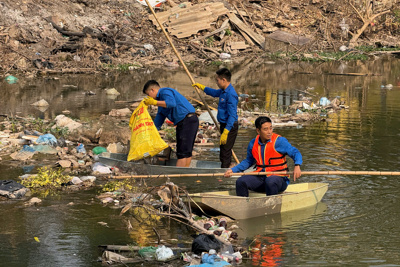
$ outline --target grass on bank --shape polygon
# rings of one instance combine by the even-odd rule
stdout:
[[[345,51],[332,52],[326,51],[319,51],[304,53],[288,52],[290,53],[278,52],[269,54],[270,59],[288,59],[292,61],[322,62],[327,61],[333,61],[342,60],[346,61],[361,60],[368,60],[369,58],[368,53],[382,51],[396,51],[400,50],[400,47],[395,47],[389,48],[385,47],[365,46],[361,46]]]

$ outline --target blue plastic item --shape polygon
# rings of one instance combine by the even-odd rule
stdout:
[[[45,144],[53,146],[56,146],[57,144],[57,140],[54,135],[50,134],[46,134],[39,136],[39,137],[36,141],[36,143],[41,144]]]
[[[222,260],[220,261],[216,261],[212,264],[208,263],[204,263],[197,265],[190,265],[193,267],[219,267],[228,266],[232,266],[231,264],[226,261]]]
[[[83,144],[81,142],[76,148],[78,153],[86,153],[86,150]]]
[[[6,79],[7,83],[12,84],[16,83],[18,80],[19,79],[11,75],[7,75],[9,76],[6,76],[5,81]]]
[[[202,257],[202,263],[205,263],[214,264],[215,260],[215,258],[218,256],[214,254],[212,255],[211,255],[207,253],[205,253]]]
[[[27,145],[24,145],[22,150],[20,151],[29,152],[35,152],[36,150],[34,148]]]
[[[321,97],[319,103],[320,101],[320,105],[323,106],[329,105],[331,102],[325,97]]]

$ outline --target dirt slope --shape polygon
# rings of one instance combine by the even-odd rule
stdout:
[[[41,0],[3,0],[0,4],[0,70],[2,74],[16,70],[34,72],[41,71],[72,72],[104,70],[106,64],[123,67],[140,67],[145,64],[176,65],[177,60],[161,31],[157,30],[149,18],[150,12],[146,7],[134,0],[127,1],[123,0],[61,0],[57,1]],[[355,41],[356,46],[362,44],[380,46],[400,46],[400,0],[363,1],[353,0],[348,1],[340,0],[330,1],[314,0],[279,0],[258,1],[249,0],[240,2],[224,2],[225,7],[236,14],[254,32],[264,37],[276,31],[282,31],[312,39],[307,45],[294,49],[313,50],[335,50],[349,42],[364,25],[365,29]],[[201,31],[195,35],[180,39],[173,37],[175,44],[186,61],[201,60],[219,60],[219,53],[228,52],[234,56],[252,53],[266,53],[260,46],[249,43],[235,25],[229,24],[231,36],[219,40],[218,35],[203,40],[195,45],[189,43],[190,40],[206,34],[220,27],[226,16],[221,16],[212,23],[213,29]],[[226,45],[227,40],[231,42],[247,42],[248,48],[237,50],[230,50]],[[164,3],[155,11],[162,12],[181,3],[177,0]],[[193,6],[207,1],[190,1]],[[151,44],[155,49],[145,49],[144,44]]]

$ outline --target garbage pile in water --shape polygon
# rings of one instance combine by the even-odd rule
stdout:
[[[186,191],[170,182],[153,187],[147,186],[146,193],[143,193],[143,188],[138,188],[140,182],[129,179],[121,181],[117,181],[112,185],[103,186],[103,189],[108,189],[97,197],[103,204],[108,205],[113,208],[121,209],[120,216],[124,215],[124,218],[128,220],[132,219],[141,225],[145,224],[151,226],[157,225],[158,221],[160,217],[175,218],[189,226],[188,236],[191,231],[196,233],[192,242],[191,249],[185,248],[170,248],[165,244],[161,244],[157,247],[150,246],[144,247],[120,246],[106,246],[102,257],[102,261],[109,264],[118,262],[131,263],[137,263],[145,261],[156,261],[167,262],[178,260],[182,260],[188,262],[192,265],[209,264],[227,264],[240,262],[242,257],[242,248],[234,244],[239,242],[237,232],[234,230],[239,228],[230,218],[219,216],[213,217],[199,216],[191,212],[187,202],[182,200],[182,196],[187,195]],[[137,231],[137,229],[131,227],[129,231]],[[122,254],[121,251],[128,251]]]

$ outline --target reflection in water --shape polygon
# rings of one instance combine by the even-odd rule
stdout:
[[[281,266],[281,262],[283,261],[284,248],[286,236],[282,233],[278,233],[277,237],[266,236],[256,235],[253,241],[255,243],[251,246],[252,248],[252,266],[268,266],[272,267],[277,266]]]
[[[245,237],[249,237],[254,236],[258,234],[271,233],[281,230],[289,230],[293,227],[300,227],[305,225],[309,220],[313,220],[318,215],[320,215],[326,211],[327,207],[324,202],[320,202],[316,204],[316,205],[302,209],[287,212],[272,214],[265,216],[257,217],[249,219],[237,220],[237,224],[240,228],[236,230],[239,236]]]

